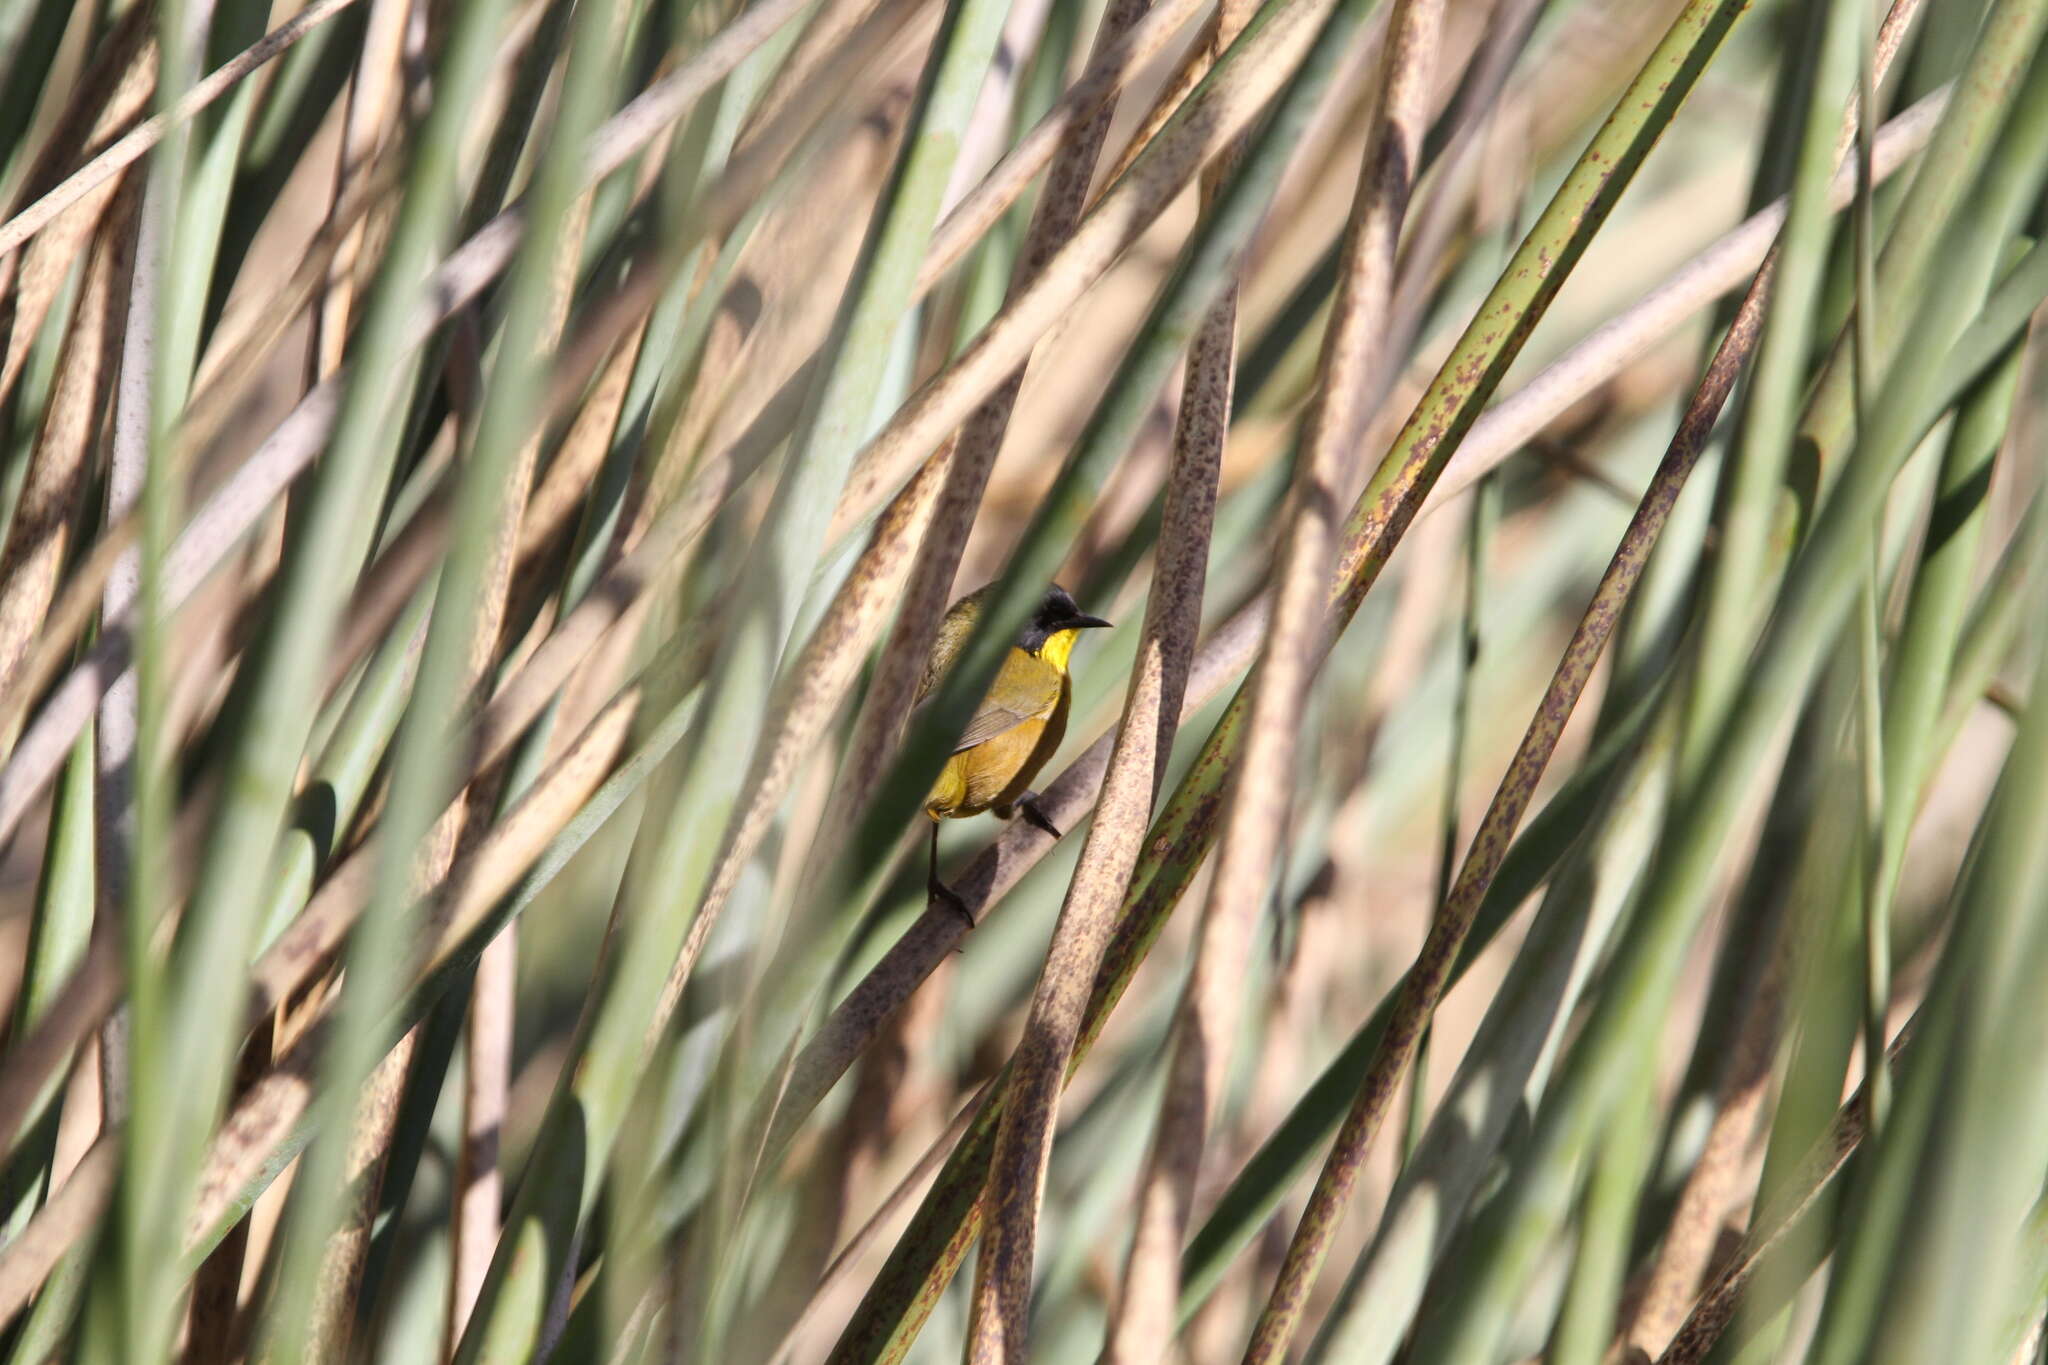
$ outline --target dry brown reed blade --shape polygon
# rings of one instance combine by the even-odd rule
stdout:
[[[1219,1103],[1256,921],[1291,802],[1297,729],[1327,628],[1324,607],[1337,538],[1347,453],[1364,416],[1358,409],[1392,359],[1381,351],[1394,292],[1397,247],[1433,101],[1436,51],[1445,13],[1441,0],[1402,0],[1390,18],[1379,90],[1345,239],[1337,295],[1325,336],[1316,395],[1306,417],[1289,527],[1277,553],[1271,622],[1254,672],[1246,741],[1223,827],[1190,975],[1177,1013],[1166,1089],[1139,1198],[1138,1220],[1110,1350],[1116,1360],[1136,1360],[1172,1334],[1179,1297],[1179,1265],[1207,1134]]]

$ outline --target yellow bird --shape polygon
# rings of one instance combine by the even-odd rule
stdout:
[[[1069,659],[1080,630],[1109,627],[1110,622],[1082,612],[1067,591],[1057,585],[1050,587],[1013,646],[927,797],[924,809],[932,822],[929,894],[960,914],[972,928],[974,921],[960,896],[939,880],[937,870],[938,821],[993,811],[1004,820],[1019,814],[1057,839],[1061,833],[1037,807],[1029,784],[1062,743],[1070,705]],[[946,613],[925,666],[916,698],[921,703],[945,674],[970,635],[988,588],[959,599]]]

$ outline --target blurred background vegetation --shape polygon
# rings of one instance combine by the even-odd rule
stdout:
[[[266,1360],[2000,1362],[2048,1359],[2048,700],[2039,461],[2048,381],[2030,326],[2048,290],[2048,0],[0,0],[0,1354],[8,1362]],[[925,898],[922,797],[1019,626],[1051,580],[1117,627],[1080,641],[1065,748],[1037,779],[1059,839],[1020,821],[949,821],[940,861],[975,922]],[[996,584],[957,666],[912,709],[938,614],[980,584]]]

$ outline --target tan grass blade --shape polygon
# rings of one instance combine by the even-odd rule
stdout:
[[[1105,1360],[1153,1360],[1172,1335],[1179,1294],[1179,1265],[1207,1132],[1214,1119],[1236,1026],[1253,934],[1295,786],[1295,743],[1310,678],[1324,644],[1326,592],[1335,551],[1349,438],[1365,416],[1356,409],[1391,359],[1380,352],[1393,296],[1396,252],[1430,110],[1444,7],[1438,0],[1402,0],[1390,20],[1379,92],[1346,236],[1338,292],[1325,338],[1318,391],[1306,419],[1290,524],[1278,556],[1272,617],[1254,676],[1246,745],[1222,835],[1189,977],[1176,1019],[1168,1082],[1144,1179],[1121,1305]]]

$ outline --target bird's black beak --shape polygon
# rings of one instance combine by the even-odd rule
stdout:
[[[1060,625],[1061,629],[1111,628],[1113,623],[1101,618],[1084,614],[1077,614],[1063,620]]]

